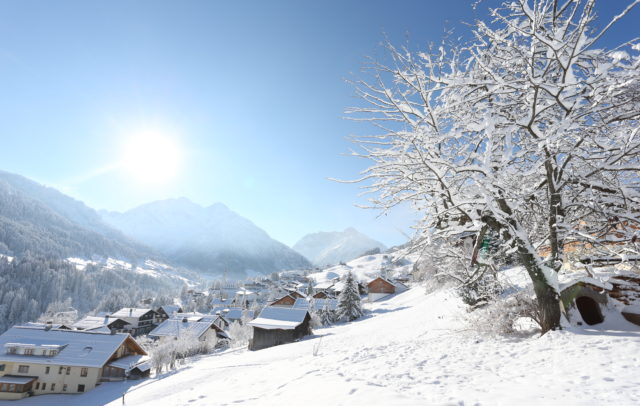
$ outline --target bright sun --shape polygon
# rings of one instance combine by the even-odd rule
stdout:
[[[182,161],[182,153],[178,144],[170,138],[162,134],[151,132],[139,134],[130,138],[125,144],[122,164],[127,173],[141,182],[148,183],[165,183],[176,177]]]

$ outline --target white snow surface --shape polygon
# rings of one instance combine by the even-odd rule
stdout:
[[[463,322],[466,311],[460,300],[449,291],[441,291],[426,295],[419,286],[368,306],[369,314],[359,321],[315,330],[315,335],[298,342],[253,352],[244,349],[227,351],[197,359],[178,370],[145,381],[103,384],[87,394],[38,396],[20,401],[20,405],[122,405],[122,393],[126,391],[125,405],[272,405],[289,404],[322,405],[632,405],[640,403],[640,386],[637,381],[640,364],[640,331],[582,330],[565,330],[523,338],[483,336]]]
[[[392,254],[380,254],[368,255],[357,258],[346,263],[346,265],[337,265],[309,275],[307,276],[317,284],[321,284],[330,282],[336,278],[342,278],[347,272],[351,271],[356,279],[361,282],[367,283],[379,276],[382,270],[386,269],[390,271],[388,276],[393,277],[403,275],[407,275],[411,272],[413,265],[413,261],[406,259],[399,264],[396,263],[402,256],[398,253]]]

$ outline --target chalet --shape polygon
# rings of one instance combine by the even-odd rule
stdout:
[[[311,296],[315,299],[325,299],[332,298],[333,295],[329,293],[326,291],[320,291]]]
[[[131,326],[131,333],[133,337],[149,333],[161,320],[160,315],[154,310],[146,308],[123,308],[109,316],[112,318],[118,318],[128,322]]]
[[[159,307],[156,311],[157,312],[159,316],[158,317],[159,321],[162,321],[171,318],[171,316],[175,313],[180,313],[184,310],[178,305],[164,305]]]
[[[268,306],[263,309],[258,318],[248,323],[253,329],[253,337],[250,341],[249,346],[249,350],[258,350],[282,344],[293,342],[303,337],[312,333],[310,326],[310,314],[306,309],[302,309]]]
[[[100,382],[125,378],[130,369],[139,365],[147,354],[129,334],[117,334],[90,332],[73,330],[46,329],[29,327],[12,327],[0,336],[0,399],[19,399],[31,395],[62,393],[72,394],[85,392],[95,388]]]
[[[229,339],[229,337],[224,331],[215,324],[213,318],[208,318],[198,321],[190,321],[186,318],[181,320],[169,319],[164,321],[151,332],[149,334],[149,338],[156,339],[171,338],[176,339],[183,336],[190,335],[202,341],[215,337],[219,339]]]
[[[377,277],[368,283],[367,287],[368,289],[368,297],[370,302],[378,300],[391,294],[398,293],[407,290],[407,286],[403,284],[398,282],[394,282],[388,279],[381,277]]]
[[[86,317],[74,323],[72,327],[77,330],[110,332],[127,333],[131,330],[131,324],[121,319],[108,317],[86,316]]]
[[[269,306],[293,306],[297,298],[296,298],[290,294],[288,294],[278,299],[270,304]]]
[[[218,314],[214,320],[213,323],[219,328],[223,330],[227,330],[230,326],[230,322],[223,316],[219,314]]]

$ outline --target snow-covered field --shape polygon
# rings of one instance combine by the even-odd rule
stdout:
[[[20,400],[19,405],[122,405],[122,393],[126,391],[126,405],[266,405],[289,404],[324,405],[531,405],[535,404],[580,405],[640,405],[640,332],[585,330],[552,332],[542,337],[514,338],[497,338],[482,336],[463,322],[465,310],[458,298],[446,291],[425,295],[422,288],[417,287],[386,300],[369,305],[370,312],[367,318],[351,323],[316,330],[316,335],[299,342],[254,352],[241,349],[204,357],[162,377],[137,382],[107,383],[84,395],[50,395]]]

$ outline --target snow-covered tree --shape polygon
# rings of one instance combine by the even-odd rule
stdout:
[[[345,319],[348,321],[352,321],[359,318],[363,315],[363,310],[361,304],[361,300],[358,288],[358,284],[350,270],[346,275],[344,281],[344,287],[338,298],[337,315],[338,319]]]
[[[326,304],[323,308],[318,311],[318,317],[319,315],[321,325],[326,326],[328,326],[334,324],[336,320],[335,313],[334,311],[330,310],[328,306]]]
[[[565,261],[563,253],[566,244],[582,244],[624,259],[628,253],[635,252],[636,228],[640,223],[640,185],[638,177],[640,150],[639,124],[640,112],[640,43],[635,39],[606,50],[600,40],[638,1],[634,2],[596,30],[595,0],[514,0],[492,9],[490,22],[477,21],[471,42],[436,45],[424,52],[413,52],[388,45],[392,63],[372,63],[373,79],[356,82],[357,90],[365,103],[349,111],[382,129],[382,133],[356,138],[363,150],[357,154],[374,162],[359,181],[368,182],[374,206],[386,210],[408,201],[424,214],[417,227],[416,248],[423,249],[438,237],[454,247],[462,235],[475,234],[474,248],[468,261],[474,268],[472,275],[492,264],[478,254],[487,233],[493,232],[518,258],[530,276],[539,305],[543,333],[560,325],[560,311],[557,273]]]

